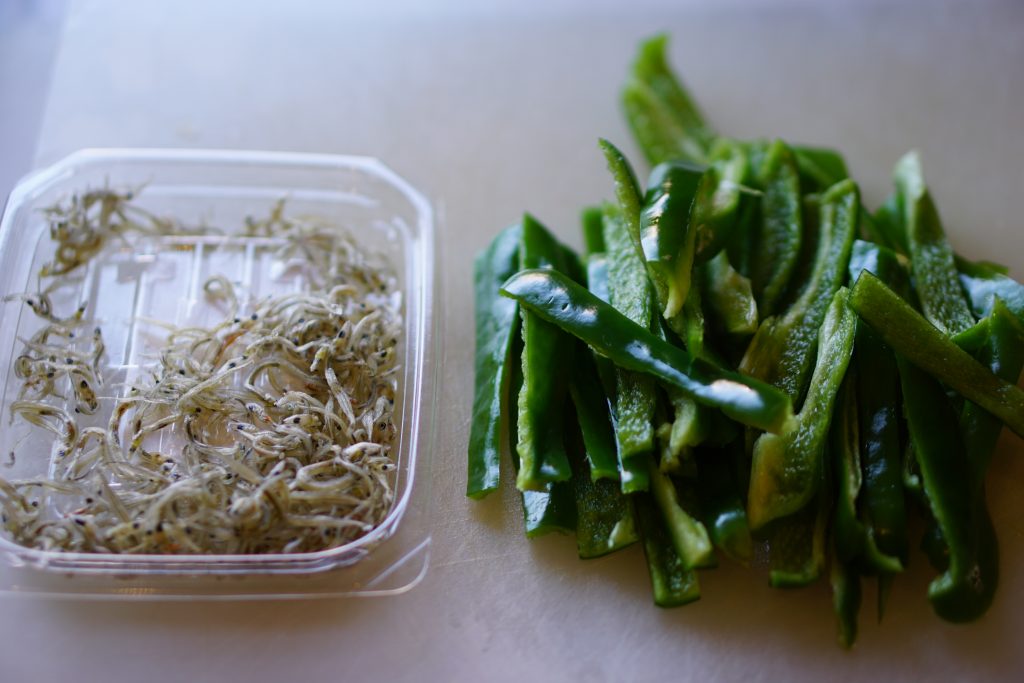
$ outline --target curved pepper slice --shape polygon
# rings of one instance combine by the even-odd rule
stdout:
[[[530,270],[515,274],[501,289],[502,294],[517,299],[521,305],[587,343],[595,350],[623,368],[652,375],[668,385],[676,387],[702,404],[721,409],[726,415],[746,425],[773,432],[783,431],[793,418],[791,401],[784,394],[761,382],[717,367],[708,362],[693,358],[684,351],[656,337],[560,273],[542,270]]]
[[[806,506],[816,493],[823,466],[823,452],[832,417],[833,405],[851,356],[856,329],[856,316],[846,303],[848,291],[843,287],[834,296],[818,335],[817,361],[806,402],[790,428],[779,434],[760,435],[754,446],[747,514],[751,529],[755,531],[774,520],[797,512]]]

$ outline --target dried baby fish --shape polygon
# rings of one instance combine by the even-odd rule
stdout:
[[[297,553],[336,547],[363,536],[383,521],[393,502],[396,378],[402,322],[397,279],[380,258],[366,253],[341,229],[318,220],[287,217],[280,201],[264,220],[247,219],[243,235],[277,239],[275,258],[284,272],[296,271],[310,284],[309,290],[247,303],[226,276],[212,275],[203,284],[204,297],[227,317],[210,327],[180,327],[149,320],[168,334],[150,373],[126,387],[122,399],[97,399],[105,346],[98,326],[91,331],[86,304],[62,319],[56,314],[51,293],[115,239],[130,246],[139,237],[198,234],[177,222],[156,217],[131,203],[136,192],[89,191],[47,211],[56,253],[40,275],[51,282],[41,293],[18,295],[45,325],[24,344],[13,368],[22,385],[10,415],[53,434],[50,477],[0,481],[3,528],[18,543],[43,550],[127,553]],[[103,403],[110,412],[105,425],[79,428],[75,415],[92,415]]]

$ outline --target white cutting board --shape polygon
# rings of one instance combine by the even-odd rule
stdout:
[[[888,192],[890,166],[909,147],[918,147],[953,245],[968,256],[1002,261],[1024,276],[1024,9],[1016,2],[761,2],[523,3],[336,3],[72,2],[38,148],[39,166],[85,146],[173,146],[247,148],[376,155],[429,195],[436,204],[444,363],[432,487],[433,555],[427,578],[410,592],[396,597],[283,603],[87,603],[13,599],[0,603],[0,679],[47,681],[99,676],[106,680],[370,680],[375,681],[866,680],[1013,680],[1024,668],[1024,499],[1024,447],[1005,436],[990,479],[990,500],[1002,546],[1002,582],[994,607],[979,623],[951,626],[935,618],[924,596],[931,574],[922,554],[896,583],[885,622],[875,624],[872,588],[866,592],[859,642],[851,653],[838,649],[826,583],[796,593],[768,589],[765,576],[726,564],[702,575],[703,599],[679,610],[653,608],[640,549],[582,563],[566,537],[522,538],[517,498],[510,487],[481,504],[463,498],[465,449],[472,384],[471,258],[495,233],[527,209],[576,246],[578,208],[612,194],[595,140],[607,136],[639,161],[618,108],[617,93],[638,39],[662,30],[673,34],[672,57],[715,128],[737,136],[773,135],[842,149],[870,207]]]

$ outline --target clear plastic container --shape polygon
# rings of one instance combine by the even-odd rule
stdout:
[[[401,592],[416,584],[425,573],[429,558],[428,469],[433,442],[434,380],[441,355],[435,340],[433,234],[432,209],[421,194],[377,160],[361,157],[247,151],[110,149],[81,151],[23,180],[11,193],[0,226],[0,296],[35,290],[37,273],[54,251],[41,209],[78,192],[107,185],[113,188],[146,186],[133,203],[190,224],[204,223],[231,229],[249,216],[265,216],[279,199],[286,197],[288,215],[314,215],[349,227],[360,246],[386,254],[397,275],[403,298],[404,338],[399,341],[401,367],[395,413],[397,429],[395,501],[385,521],[366,536],[338,548],[310,553],[246,555],[131,555],[40,551],[16,544],[0,530],[0,591],[72,597],[198,598],[278,598],[317,595],[362,595]],[[235,238],[228,244],[204,245],[202,238],[176,249],[140,249],[146,253],[101,252],[82,280],[79,301],[89,301],[86,316],[103,324],[107,350],[103,363],[105,372],[123,379],[143,369],[149,350],[136,322],[146,316],[176,323],[193,322],[202,294],[199,273],[228,272],[251,295],[271,293],[283,286],[265,266],[259,238]],[[21,300],[0,302],[0,475],[9,480],[46,475],[49,465],[49,442],[10,417],[10,406],[19,391],[12,366],[34,317]],[[108,383],[99,412],[108,415],[124,381]],[[16,449],[19,457],[11,463],[8,454]]]

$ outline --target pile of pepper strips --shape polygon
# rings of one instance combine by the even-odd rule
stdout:
[[[937,615],[958,623],[979,617],[991,603],[998,579],[998,547],[984,497],[984,477],[1003,423],[1024,436],[1024,394],[1015,384],[1024,362],[1024,290],[1000,265],[967,262],[950,250],[915,153],[895,165],[893,194],[874,214],[866,209],[837,152],[770,141],[741,141],[714,134],[665,61],[666,38],[643,42],[622,96],[632,133],[653,169],[643,192],[622,152],[601,140],[618,201],[583,211],[584,256],[572,252],[530,215],[499,234],[475,262],[476,329],[475,388],[466,494],[477,499],[498,488],[503,434],[507,432],[529,538],[554,530],[575,533],[580,558],[598,557],[640,541],[644,548],[656,604],[673,607],[699,598],[698,569],[715,566],[718,554],[747,565],[765,548],[772,586],[805,586],[829,571],[842,646],[855,640],[862,578],[877,578],[880,616],[893,579],[907,564],[910,553],[909,515],[924,519],[921,547],[938,573],[927,594]]]

